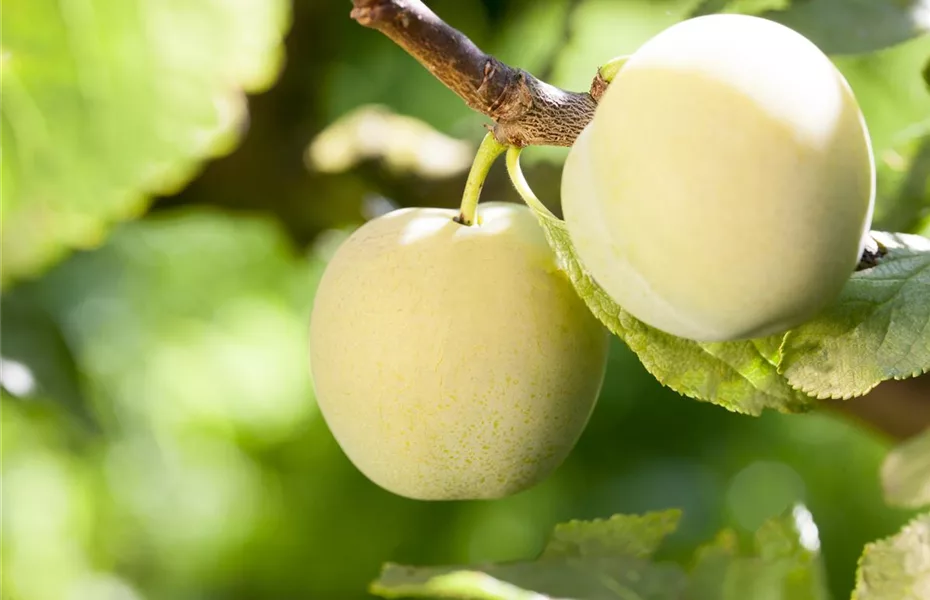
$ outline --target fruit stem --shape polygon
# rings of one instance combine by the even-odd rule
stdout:
[[[557,219],[541,201],[537,197],[529,185],[522,171],[519,161],[522,148],[512,146],[507,149],[506,164],[508,174],[516,190],[526,204],[537,213],[545,217],[553,219]]]
[[[476,213],[481,191],[488,173],[493,163],[507,148],[496,139],[492,132],[488,132],[480,144],[466,181],[459,216],[454,220],[468,227],[477,223]]]

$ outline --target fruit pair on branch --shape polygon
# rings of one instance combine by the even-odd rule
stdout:
[[[311,324],[311,366],[321,411],[346,454],[370,479],[395,493],[421,499],[492,498],[523,490],[547,476],[568,455],[588,421],[605,375],[609,329],[620,336],[641,328],[716,356],[802,325],[835,300],[855,270],[867,242],[875,194],[875,171],[868,131],[852,91],[830,60],[811,42],[787,27],[754,16],[714,15],[684,21],[657,35],[631,56],[613,60],[600,69],[589,93],[564,92],[491,58],[415,0],[357,1],[353,17],[393,38],[471,106],[496,120],[477,153],[459,211],[404,208],[366,223],[343,244],[327,268],[317,293]],[[571,145],[560,186],[565,222],[552,215],[533,193],[519,168],[519,151],[530,144]],[[527,206],[478,202],[481,186],[493,162],[504,152],[511,179]],[[752,413],[773,395],[789,410],[807,397],[784,383],[754,383]],[[779,378],[772,355],[758,351],[769,377]]]

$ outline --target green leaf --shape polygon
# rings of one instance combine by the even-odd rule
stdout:
[[[930,20],[927,16],[927,5],[925,0],[794,0],[789,7],[783,10],[763,12],[760,16],[779,22],[806,36],[828,54],[851,54],[866,53],[893,46],[930,31]]]
[[[582,267],[564,222],[553,215],[534,196],[509,152],[508,165],[513,182],[535,214],[561,266],[592,313],[635,352],[645,367],[659,382],[684,395],[717,404],[734,411],[758,416],[765,407],[787,412],[805,410],[813,398],[847,398],[865,394],[884,379],[913,377],[930,370],[930,240],[920,236],[875,232],[871,235],[888,252],[875,267],[853,274],[837,301],[813,320],[785,334],[764,339],[714,343],[701,343],[669,335],[640,322],[616,304]]]
[[[576,520],[556,525],[551,537],[542,554],[543,558],[591,557],[620,555],[647,558],[655,552],[663,540],[677,529],[681,516],[680,510],[668,510],[640,515],[615,515],[606,520],[598,519],[586,521]]]
[[[73,248],[94,246],[102,242],[112,221],[131,218],[144,210],[150,195],[174,192],[194,175],[204,159],[230,151],[240,136],[246,116],[244,92],[265,89],[277,74],[281,55],[281,40],[289,19],[289,3],[285,0],[248,0],[237,2],[102,0],[75,3],[52,0],[10,0],[2,25],[2,80],[3,112],[0,121],[4,141],[0,167],[4,182],[3,221],[3,282],[41,270]]]
[[[925,600],[930,597],[930,512],[915,518],[895,535],[879,541],[867,544],[860,559],[856,586],[851,600]]]
[[[590,309],[612,332],[620,337],[639,357],[645,367],[661,383],[686,396],[715,403],[735,412],[757,415],[766,407],[785,412],[802,411],[808,404],[809,398],[791,387],[778,372],[773,361],[781,339],[716,343],[700,343],[667,334],[646,325],[619,307],[585,270],[578,259],[564,222],[547,212],[534,211],[563,268]]]
[[[685,572],[676,565],[649,562],[649,558],[663,538],[676,527],[680,514],[673,510],[639,516],[615,516],[607,520],[577,521],[557,526],[549,544],[537,560],[481,566],[411,567],[388,564],[370,588],[372,593],[388,598],[407,597],[430,597],[502,600],[541,600],[545,597],[584,600],[612,600],[623,599],[652,600],[678,599],[686,586]]]
[[[782,347],[783,357],[780,369],[792,386],[818,398],[849,398],[865,394],[882,381],[916,376],[930,370],[930,240],[921,236],[873,232],[873,237],[888,250],[877,266],[854,274],[835,303],[812,321],[789,332]]]
[[[478,566],[412,567],[388,564],[370,588],[373,593],[389,598],[410,597],[473,598],[493,600],[538,600],[555,599],[592,600],[647,600],[658,599],[693,600],[824,600],[828,599],[816,528],[810,514],[803,506],[797,506],[788,514],[768,521],[756,532],[752,547],[741,550],[733,531],[722,531],[714,542],[699,549],[689,575],[676,564],[655,562],[652,557],[663,538],[675,529],[680,515],[677,511],[632,515],[617,515],[607,520],[573,522],[557,526],[549,545],[536,560]]]
[[[914,509],[930,505],[930,428],[914,437],[905,441],[891,451],[882,465],[881,476],[885,499],[889,505]]]
[[[721,532],[713,543],[699,549],[688,592],[685,596],[685,600],[827,600],[829,596],[820,555],[816,528],[809,512],[803,506],[796,506],[789,514],[768,520],[755,534],[753,548],[747,553],[740,553],[735,533],[728,531]]]

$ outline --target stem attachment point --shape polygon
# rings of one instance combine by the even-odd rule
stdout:
[[[477,208],[482,188],[488,173],[495,160],[508,148],[499,142],[492,133],[488,132],[480,144],[467,178],[461,203],[459,215],[453,219],[459,223],[466,226],[474,225],[477,221]]]

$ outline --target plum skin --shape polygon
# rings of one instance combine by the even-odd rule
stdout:
[[[531,212],[524,205],[492,203],[480,205],[481,225],[468,227],[452,221],[457,211],[425,208],[398,210],[364,224],[341,245],[324,273],[315,298],[310,325],[310,363],[319,409],[338,443],[353,464],[372,481],[395,494],[421,500],[494,499],[522,491],[544,479],[567,457],[586,425],[604,380],[609,334],[585,306],[562,271]]]
[[[562,174],[562,200],[566,223],[582,264],[605,291],[622,307],[647,324],[677,336],[707,342],[747,339],[783,332],[808,320],[836,298],[856,267],[870,225],[874,201],[875,171],[868,131],[852,90],[832,63],[814,44],[789,28],[761,18],[741,15],[710,15],[678,23],[647,42],[630,57],[603,95],[593,118],[573,146]]]

